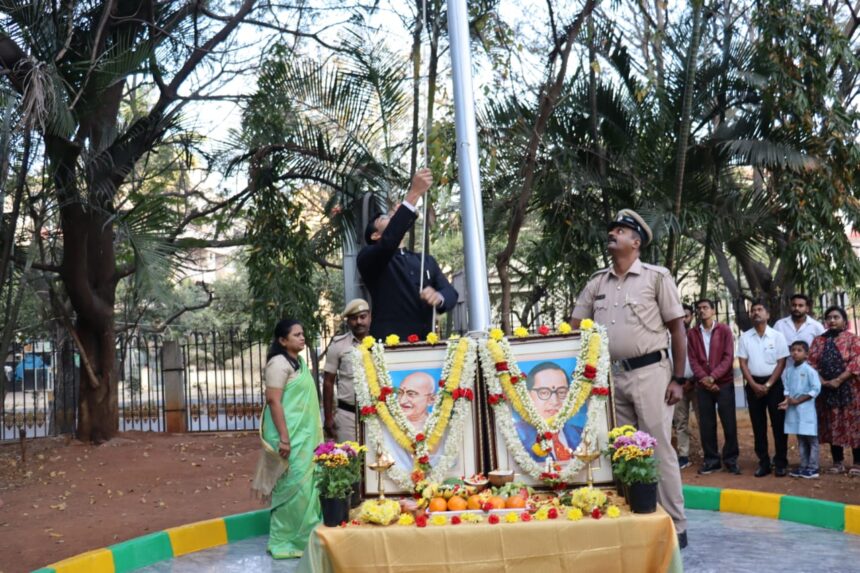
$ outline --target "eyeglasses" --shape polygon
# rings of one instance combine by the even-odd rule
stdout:
[[[427,397],[434,395],[431,393],[423,394],[413,390],[405,390],[398,389],[397,393],[399,397],[404,398],[411,400],[414,400],[420,396],[429,396]]]
[[[564,387],[553,390],[546,388],[533,389],[537,396],[541,401],[546,401],[550,399],[554,394],[560,401],[564,401],[567,395],[568,395],[569,389]]]

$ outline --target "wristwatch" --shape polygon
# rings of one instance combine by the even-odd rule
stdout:
[[[671,379],[674,382],[679,384],[680,385],[684,385],[686,381],[684,377],[680,376],[673,375]]]

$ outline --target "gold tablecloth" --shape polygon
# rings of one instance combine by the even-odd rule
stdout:
[[[604,518],[597,520],[587,517],[575,522],[562,519],[508,524],[503,521],[492,526],[487,523],[417,527],[396,525],[385,527],[368,525],[328,528],[320,525],[312,534],[307,550],[297,569],[303,573],[358,572],[362,573],[451,572],[506,572],[549,573],[554,572],[599,573],[628,572],[681,573],[683,568],[673,522],[659,506],[656,513],[644,515],[625,514],[616,519]]]

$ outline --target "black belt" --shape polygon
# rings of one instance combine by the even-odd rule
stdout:
[[[338,409],[344,410],[354,414],[356,413],[356,409],[355,405],[339,400],[338,399],[337,404]]]
[[[656,351],[636,357],[627,359],[612,361],[613,365],[618,367],[625,371],[630,371],[660,362],[663,358],[668,356],[668,351],[664,349],[662,350]]]

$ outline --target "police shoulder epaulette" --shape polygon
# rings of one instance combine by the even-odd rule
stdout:
[[[665,267],[642,262],[642,265],[644,268],[664,274],[669,274],[669,270]]]
[[[342,340],[346,338],[351,335],[351,332],[347,331],[348,332],[336,335],[332,338],[332,342],[334,342]]]
[[[590,276],[588,280],[590,280],[602,274],[607,273],[610,269],[608,266],[607,268],[601,269],[595,272]]]

